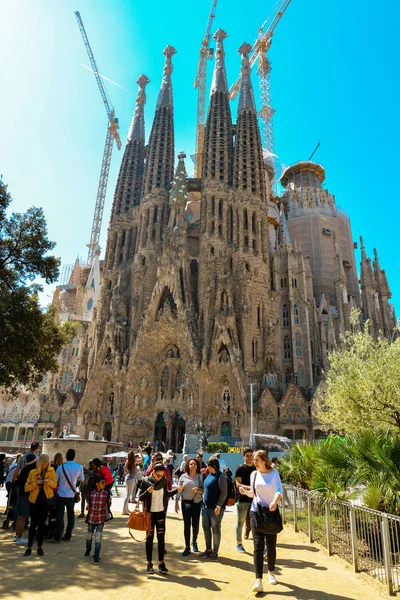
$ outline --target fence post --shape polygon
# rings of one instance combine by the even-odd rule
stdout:
[[[330,505],[328,500],[325,501],[326,519],[326,533],[327,545],[328,555],[331,556],[333,552],[332,551],[332,537],[331,516]]]
[[[297,498],[298,496],[297,489],[295,486],[293,489],[293,510],[294,524],[294,528],[295,532],[298,532],[297,521]]]
[[[355,511],[353,506],[351,504],[349,509],[350,525],[351,544],[352,550],[352,559],[354,573],[359,571],[358,556],[358,541],[356,527]]]
[[[282,485],[282,500],[281,504],[282,510],[281,509],[282,517],[282,523],[285,524],[285,500],[286,490],[285,485]]]
[[[390,538],[388,516],[387,514],[382,514],[381,529],[383,545],[383,553],[387,590],[389,595],[393,595],[393,582],[391,564],[391,559]]]
[[[310,543],[314,542],[313,541],[313,537],[312,518],[312,498],[310,492],[307,497],[308,518],[308,534]]]

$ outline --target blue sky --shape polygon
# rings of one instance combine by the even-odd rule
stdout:
[[[193,87],[201,41],[212,1],[180,2],[121,0],[0,0],[0,115],[0,173],[14,198],[13,210],[22,211],[32,205],[44,207],[51,239],[57,241],[56,253],[64,263],[72,263],[78,254],[86,258],[107,125],[106,114],[92,73],[81,66],[89,63],[73,10],[80,10],[101,73],[123,86],[128,92],[107,82],[107,88],[120,122],[121,139],[125,140],[133,111],[139,73],[145,73],[152,82],[147,86],[146,133],[150,131],[163,65],[162,49],[168,44],[175,46],[173,82],[175,105],[176,154],[183,149],[189,157],[195,150],[196,91]],[[276,30],[270,52],[276,152],[286,165],[307,159],[320,139],[321,145],[314,158],[326,168],[326,186],[350,216],[354,241],[363,234],[368,254],[377,247],[382,268],[386,269],[399,314],[400,281],[397,275],[398,196],[396,174],[399,163],[399,105],[398,26],[400,19],[400,3],[394,0],[300,0],[293,0]],[[276,0],[219,0],[214,28],[221,27],[229,33],[225,45],[229,85],[236,79],[240,68],[239,46],[245,41],[253,43],[260,25],[274,9]],[[101,240],[103,253],[113,193],[122,154],[114,147]]]

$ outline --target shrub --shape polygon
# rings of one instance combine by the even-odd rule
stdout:
[[[225,453],[229,452],[229,444],[226,442],[209,442],[207,446],[207,451],[211,453],[217,453],[215,452]]]

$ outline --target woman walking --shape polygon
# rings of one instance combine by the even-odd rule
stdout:
[[[179,499],[181,499],[181,507],[184,524],[184,530],[185,548],[181,556],[187,556],[191,554],[190,545],[190,535],[192,527],[192,546],[193,552],[198,552],[197,540],[199,529],[201,507],[201,503],[203,492],[203,480],[197,460],[193,458],[186,462],[183,473],[180,477],[178,483],[178,492],[180,497],[176,496],[175,511],[179,513]]]
[[[158,572],[161,574],[167,574],[168,570],[165,565],[164,559],[165,551],[165,526],[167,506],[169,498],[176,494],[177,490],[169,492],[166,487],[165,468],[162,463],[156,463],[150,476],[144,478],[142,484],[139,500],[143,501],[143,507],[145,512],[150,512],[151,516],[151,525],[146,542],[147,574],[154,574],[152,559],[154,536],[154,529],[157,533],[158,556],[159,562]]]
[[[141,461],[141,454],[136,454],[133,450],[128,453],[128,457],[125,463],[124,468],[126,492],[126,496],[123,507],[122,514],[125,515],[130,515],[129,507],[129,503],[133,503],[136,494],[136,490],[138,483],[142,478],[142,474],[140,469],[138,465],[138,461]]]
[[[49,466],[49,456],[46,454],[42,454],[37,461],[36,468],[30,471],[24,487],[26,492],[30,492],[29,497],[30,515],[31,519],[28,538],[28,546],[23,556],[30,556],[32,553],[32,548],[35,535],[37,528],[37,553],[39,557],[44,555],[42,547],[45,529],[45,523],[49,508],[50,501],[54,496],[54,490],[57,486],[56,474],[53,468]]]
[[[263,584],[262,586],[263,572],[264,546],[267,545],[268,575],[269,582],[273,585],[278,584],[275,576],[276,548],[277,534],[268,534],[257,529],[257,522],[256,515],[260,507],[268,508],[270,512],[276,511],[280,500],[282,496],[282,487],[279,473],[272,466],[267,451],[261,450],[254,453],[254,463],[256,470],[251,474],[250,481],[250,486],[239,485],[239,493],[253,498],[250,510],[250,521],[254,545],[254,564],[256,580],[251,590],[256,593],[263,592]]]
[[[227,479],[220,471],[220,467],[218,459],[214,458],[208,460],[207,464],[208,474],[204,481],[204,492],[202,514],[202,523],[206,545],[206,550],[200,554],[200,558],[211,558],[212,562],[217,562],[221,536],[221,524],[225,508],[224,504],[227,496]]]

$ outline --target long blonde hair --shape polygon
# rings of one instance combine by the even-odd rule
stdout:
[[[267,469],[271,469],[273,468],[268,454],[267,451],[263,450],[259,450],[254,453],[254,457],[252,458],[259,457],[265,464]]]
[[[47,466],[49,466],[50,458],[49,460],[49,455],[45,454],[41,454],[37,461],[37,463],[36,467],[38,471],[44,470],[41,467],[42,464],[47,464]]]

